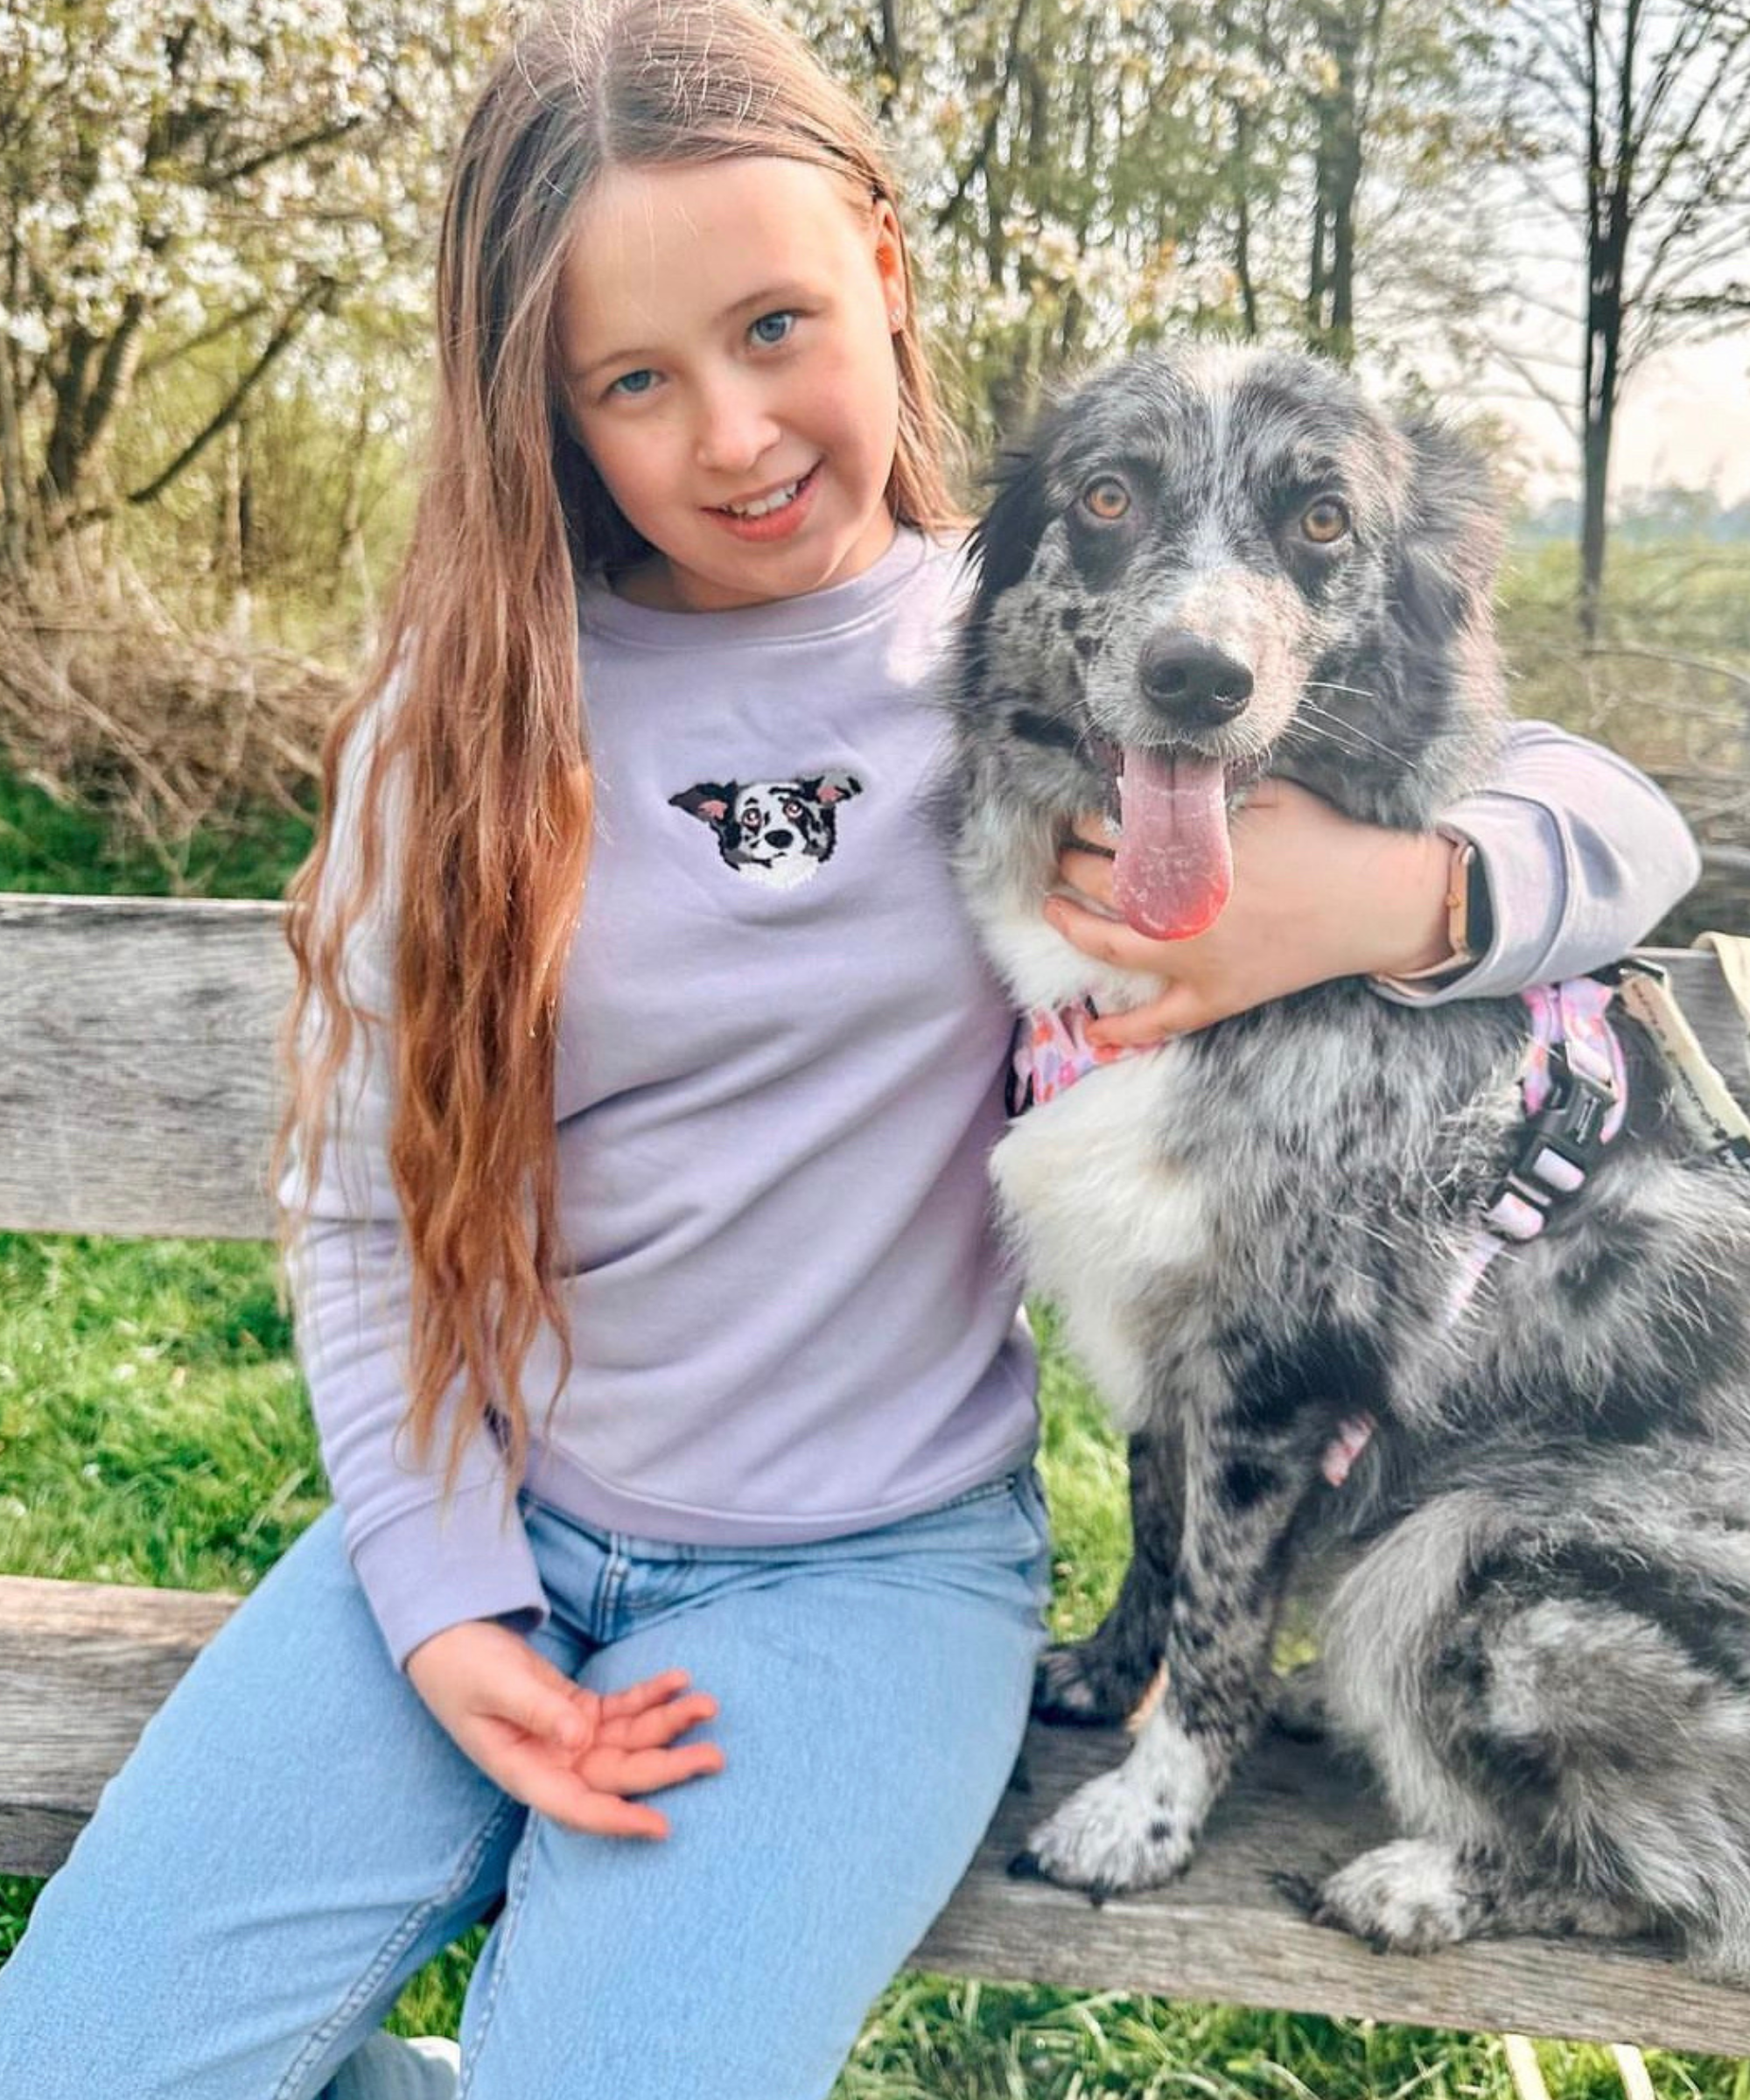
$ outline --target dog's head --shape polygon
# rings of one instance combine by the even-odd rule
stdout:
[[[1430,421],[1393,422],[1337,367],[1304,354],[1229,348],[1138,355],[1095,375],[1046,415],[1026,449],[1012,457],[974,543],[978,577],[952,677],[983,790],[1059,820],[1103,805],[1123,823],[1116,888],[1128,918],[1151,933],[1184,934],[1210,922],[1225,901],[1227,804],[1264,771],[1296,779],[1366,821],[1418,829],[1475,780],[1494,734],[1500,679],[1489,606],[1501,533],[1485,471],[1463,442]]]
[[[704,781],[669,798],[671,804],[711,826],[722,860],[737,872],[768,887],[789,888],[808,878],[831,856],[836,841],[836,810],[838,804],[860,792],[860,783],[848,774],[832,773],[780,781]]]

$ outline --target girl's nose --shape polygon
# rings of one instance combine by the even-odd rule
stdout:
[[[778,426],[764,404],[760,388],[739,377],[720,382],[702,396],[696,431],[696,456],[699,466],[707,471],[727,473],[744,472],[757,463],[778,437]]]

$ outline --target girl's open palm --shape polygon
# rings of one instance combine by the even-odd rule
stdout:
[[[723,1750],[712,1743],[676,1744],[678,1736],[717,1714],[716,1702],[707,1694],[687,1692],[688,1674],[674,1670],[617,1692],[600,1694],[571,1683],[522,1636],[491,1620],[470,1620],[445,1629],[420,1644],[408,1659],[407,1674],[429,1709],[467,1756],[506,1792],[555,1822],[594,1834],[661,1838],[669,1832],[662,1813],[631,1796],[648,1794],[723,1768]]]

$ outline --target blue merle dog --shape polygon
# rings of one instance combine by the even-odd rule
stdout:
[[[1664,1933],[1709,1973],[1750,1976],[1750,1176],[1700,1156],[1674,1125],[1658,1060],[1633,1024],[1617,1025],[1630,1076],[1628,1125],[1550,1224],[1461,1286],[1485,1208],[1519,1141],[1525,1002],[1488,998],[1412,1011],[1352,980],[1328,984],[1093,1072],[1017,1120],[994,1155],[998,1194],[1032,1285],[1058,1303],[1069,1340],[1131,1439],[1136,1552],[1119,1601],[1092,1640],[1046,1656],[1040,1703],[1060,1718],[1116,1719],[1163,1683],[1124,1765],[1080,1789],[1032,1835],[1022,1866],[1102,1896],[1178,1875],[1271,1699],[1271,1634],[1290,1587],[1329,1593],[1321,1642],[1330,1720],[1378,1769],[1403,1833],[1307,1892],[1313,1915],[1404,1951],[1519,1928]],[[1206,924],[1226,892],[1226,813],[1261,774],[1292,778],[1367,822],[1419,830],[1482,779],[1498,734],[1501,678],[1489,607],[1499,532],[1480,463],[1440,426],[1384,417],[1340,370],[1302,355],[1231,350],[1132,358],[1073,392],[1012,461],[977,537],[978,578],[950,676],[958,745],[957,863],[988,948],[1024,1007],[1123,1009],[1153,988],[1073,950],[1040,918],[1060,848],[1077,814],[1106,807],[1117,840],[1115,890],[1131,924],[1166,933]],[[1341,1487],[1331,1485],[1330,1452],[1358,1419],[1373,1429]]]

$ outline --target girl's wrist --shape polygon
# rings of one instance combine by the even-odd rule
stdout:
[[[1474,961],[1476,952],[1467,934],[1467,904],[1474,847],[1468,840],[1440,832],[1409,836],[1402,875],[1405,942],[1403,959],[1387,963],[1373,974],[1400,983],[1418,983],[1445,976]]]

